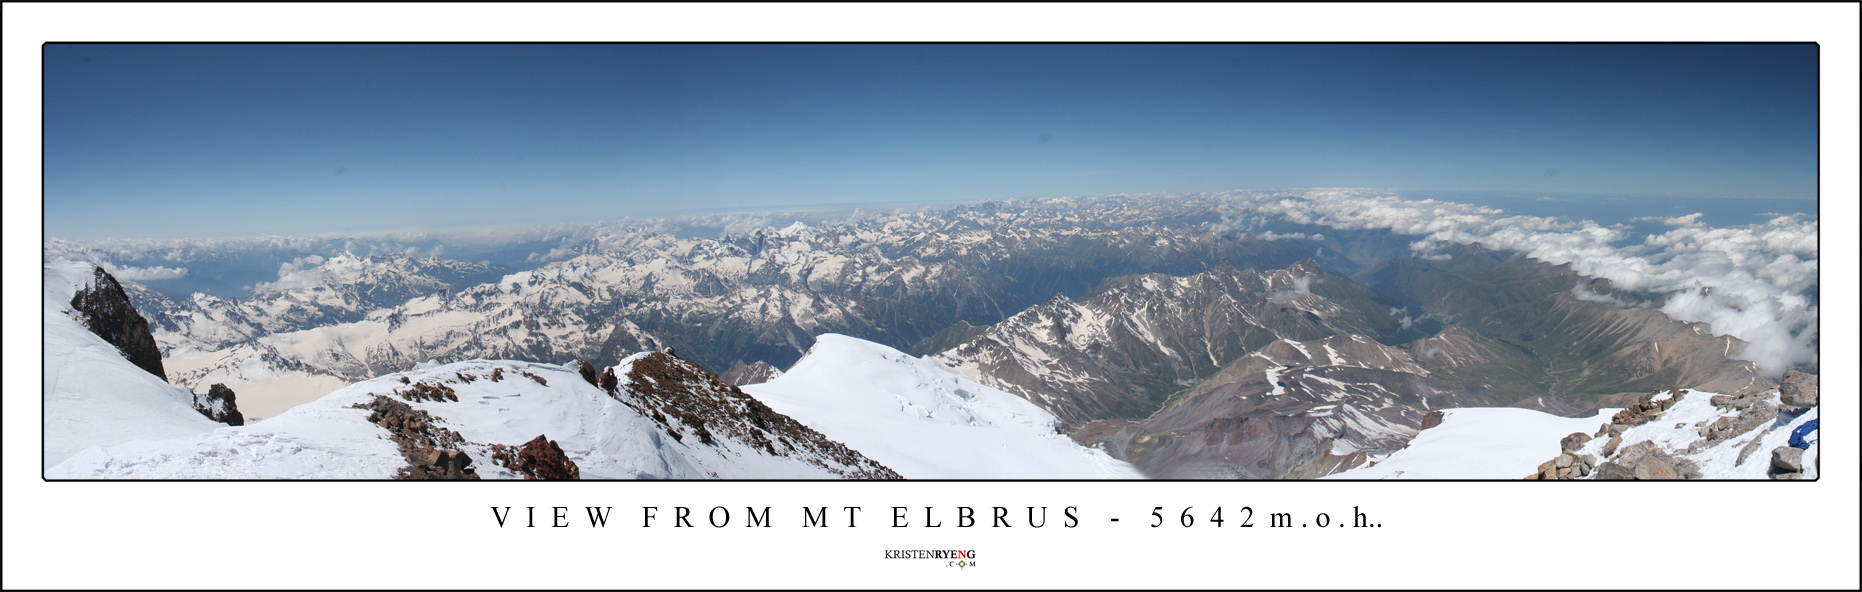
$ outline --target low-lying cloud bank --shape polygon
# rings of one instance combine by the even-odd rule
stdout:
[[[146,281],[183,278],[189,273],[186,267],[174,268],[161,266],[141,267],[111,265],[106,263],[102,265],[117,279],[127,281]]]
[[[323,285],[323,276],[319,267],[325,262],[325,258],[316,255],[295,258],[290,262],[280,264],[277,282],[262,282],[253,286],[253,292],[302,290]]]
[[[1632,239],[1634,227],[1509,214],[1496,208],[1434,200],[1410,200],[1388,193],[1359,190],[1326,189],[1263,193],[1238,193],[1228,196],[1224,226],[1255,224],[1270,220],[1350,230],[1379,229],[1421,237],[1410,248],[1423,258],[1446,259],[1442,243],[1481,243],[1490,248],[1518,251],[1545,262],[1570,265],[1579,273],[1609,279],[1617,288],[1668,294],[1660,310],[1676,319],[1708,323],[1716,334],[1734,336],[1748,345],[1734,357],[1752,362],[1773,378],[1799,363],[1818,364],[1818,308],[1806,294],[1818,284],[1818,221],[1800,215],[1780,216],[1762,224],[1723,229],[1699,224],[1699,214],[1659,220],[1673,229],[1646,237],[1639,243],[1618,244]]]

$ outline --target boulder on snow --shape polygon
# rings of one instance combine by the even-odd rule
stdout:
[[[1575,432],[1564,437],[1561,441],[1561,449],[1564,451],[1574,451],[1580,448],[1592,438],[1588,435],[1577,432]]]
[[[1772,451],[1772,466],[1777,472],[1788,473],[1799,472],[1803,470],[1803,454],[1804,450],[1788,446],[1779,446]]]
[[[1624,447],[1611,461],[1595,467],[1596,479],[1673,480],[1699,478],[1700,473],[1696,464],[1685,459],[1677,459],[1651,441],[1643,441]],[[1618,443],[1613,441],[1612,446]]]
[[[1606,462],[1596,468],[1595,479],[1602,480],[1632,480],[1636,479],[1635,472],[1627,468],[1614,462]]]
[[[194,408],[205,416],[214,421],[234,426],[240,426],[244,423],[242,414],[237,408],[234,391],[222,383],[216,383],[211,386],[208,393],[204,394],[194,393]]]
[[[1680,478],[1679,473],[1667,462],[1663,459],[1648,457],[1637,464],[1634,473],[1637,480],[1675,480]]]
[[[579,469],[556,442],[541,434],[520,447],[497,445],[491,446],[493,462],[521,474],[528,480],[579,480]]]
[[[1781,403],[1785,406],[1795,408],[1803,408],[1814,407],[1818,405],[1818,376],[1804,373],[1791,369],[1784,374],[1780,388]]]

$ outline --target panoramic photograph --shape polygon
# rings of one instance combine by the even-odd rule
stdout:
[[[1819,478],[1819,46],[1814,43],[1457,44],[1045,43],[43,44],[43,480],[1815,480]]]

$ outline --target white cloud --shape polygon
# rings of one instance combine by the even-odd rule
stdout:
[[[1430,316],[1426,313],[1418,317],[1413,317],[1409,315],[1406,308],[1393,308],[1389,309],[1392,316],[1396,316],[1401,329],[1409,329],[1416,323],[1429,317]],[[1429,355],[1433,358],[1433,353]]]
[[[1273,301],[1288,301],[1297,299],[1300,295],[1311,295],[1310,286],[1316,278],[1313,276],[1301,276],[1293,279],[1293,290],[1285,290],[1277,291],[1270,295],[1269,299]]]
[[[185,277],[188,273],[188,268],[172,268],[160,266],[149,267],[115,266],[105,264],[111,274],[119,280],[134,281],[140,281],[174,279]]]
[[[1698,222],[1699,214],[1661,219],[1674,229],[1619,247],[1633,236],[1628,226],[1510,214],[1490,207],[1431,200],[1407,200],[1394,195],[1358,190],[1323,189],[1291,192],[1232,194],[1222,222],[1212,228],[1277,220],[1343,229],[1382,229],[1423,237],[1410,247],[1424,259],[1447,259],[1438,249],[1440,243],[1481,243],[1489,248],[1518,251],[1552,264],[1570,264],[1577,273],[1609,279],[1617,288],[1670,294],[1662,310],[1678,320],[1708,323],[1716,334],[1736,336],[1748,345],[1733,357],[1750,360],[1774,378],[1795,363],[1818,363],[1817,309],[1803,294],[1817,282],[1819,222],[1800,215],[1777,217],[1764,224],[1714,229]]]
[[[573,257],[578,254],[575,250],[564,247],[557,247],[544,254],[530,253],[526,260],[531,262],[542,261],[548,261]]]
[[[1569,291],[1572,295],[1580,300],[1603,303],[1619,308],[1647,308],[1651,303],[1645,302],[1637,302],[1595,292],[1582,282],[1574,284],[1573,288]]]
[[[323,277],[319,266],[326,260],[317,254],[311,256],[294,258],[291,262],[280,264],[277,282],[261,282],[252,287],[252,292],[277,291],[287,291],[307,289],[323,285]]]
[[[1271,241],[1276,241],[1281,239],[1298,240],[1304,240],[1309,237],[1304,233],[1287,233],[1283,234],[1270,231],[1265,231],[1255,235],[1262,240]]]
[[[1631,222],[1658,222],[1670,226],[1674,226],[1697,227],[1705,225],[1697,220],[1705,214],[1701,213],[1695,213],[1688,215],[1676,217],[1647,216],[1631,218]]]

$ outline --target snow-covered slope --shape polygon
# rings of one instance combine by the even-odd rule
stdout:
[[[1637,478],[1772,479],[1772,451],[1787,444],[1794,429],[1818,418],[1818,408],[1779,413],[1777,390],[1743,396],[1677,389],[1652,394],[1643,410],[1606,409],[1588,418],[1565,418],[1527,409],[1448,408],[1440,425],[1420,432],[1408,447],[1377,460],[1376,464],[1331,475],[1329,479],[1517,479],[1541,470],[1542,465],[1564,454],[1563,438],[1582,433],[1569,455],[1590,460],[1579,479]],[[1802,472],[1797,478],[1816,479],[1819,445],[1813,442],[1802,454]],[[1664,468],[1659,472],[1634,470],[1647,456],[1655,456]],[[1614,472],[1604,466],[1612,463],[1624,470]]]
[[[1058,422],[1051,414],[1017,396],[956,376],[941,368],[888,347],[842,335],[819,335],[812,350],[784,374],[771,382],[741,387],[779,413],[786,414],[890,467],[909,479],[971,478],[990,479],[1033,479],[1142,478],[1136,470],[1098,450],[1082,447],[1057,431]]]
[[[95,267],[87,263],[58,261],[44,264],[44,366],[43,387],[45,442],[43,466],[49,468],[89,447],[112,445],[139,439],[164,439],[189,437],[226,427],[201,415],[192,407],[193,395],[130,363],[117,349],[75,321],[69,304],[77,291],[91,285]]]
[[[1589,454],[1605,461],[1617,460],[1640,443],[1647,442],[1676,459],[1693,462],[1703,479],[1771,479],[1772,451],[1787,444],[1794,429],[1819,417],[1819,407],[1797,412],[1777,413],[1778,392],[1774,390],[1751,396],[1759,399],[1759,403],[1736,410],[1732,405],[1714,405],[1717,396],[1721,402],[1738,399],[1729,395],[1700,391],[1689,391],[1649,422],[1622,430],[1621,442],[1611,448],[1611,438],[1600,437],[1590,440],[1573,454]],[[1715,425],[1738,425],[1741,418],[1748,415],[1756,426],[1742,433],[1726,433],[1718,437],[1707,437],[1702,430]],[[1817,479],[1819,446],[1813,442],[1802,454],[1803,479]],[[1594,471],[1588,478],[1602,477]],[[1820,437],[1812,431],[1811,439]],[[1606,449],[1617,454],[1605,454]],[[1661,395],[1673,396],[1672,391]]]
[[[1408,446],[1366,466],[1329,475],[1323,479],[1516,479],[1533,472],[1538,465],[1560,453],[1560,438],[1575,432],[1592,433],[1607,422],[1616,409],[1606,409],[1597,416],[1582,418],[1567,418],[1523,408],[1460,408],[1443,410],[1442,424],[1419,432]]]
[[[868,476],[873,466],[862,457],[850,463],[823,453],[822,447],[790,433],[767,432],[770,448],[760,448],[729,426],[731,418],[713,419],[699,428],[673,417],[654,418],[651,398],[622,381],[615,397],[585,380],[579,371],[563,366],[521,362],[476,360],[393,374],[360,382],[256,424],[159,439],[153,437],[85,450],[46,472],[50,478],[176,478],[390,479],[409,462],[394,442],[394,432],[370,421],[371,410],[362,408],[381,395],[429,415],[431,425],[455,432],[463,441],[455,447],[474,459],[473,467],[482,478],[522,478],[492,461],[494,445],[518,446],[541,435],[557,442],[585,479],[662,479],[751,478],[827,479]],[[423,384],[448,393],[457,400],[401,396]],[[665,354],[638,354],[614,368],[622,377],[645,356]],[[780,425],[780,419],[762,418],[765,424]]]

